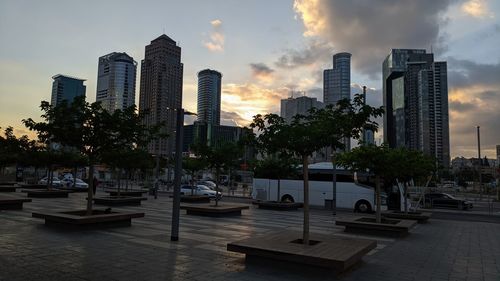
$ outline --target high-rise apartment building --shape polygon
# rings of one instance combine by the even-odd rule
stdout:
[[[338,53],[333,56],[333,68],[324,70],[324,74],[323,101],[325,105],[332,104],[336,104],[339,100],[344,99],[350,99],[351,95],[351,79],[350,66],[351,54],[344,52],[342,53]]]
[[[323,101],[325,105],[336,104],[339,100],[351,98],[351,68],[350,66],[351,54],[346,52],[341,52],[343,53],[338,53],[333,56],[333,68],[324,70],[323,77]],[[346,137],[343,141],[345,147],[345,151],[350,151],[350,139]]]
[[[87,80],[59,74],[52,77],[53,81],[52,88],[51,101],[51,105],[55,106],[62,101],[65,100],[69,103],[73,101],[75,97],[80,96],[85,96],[86,92],[86,87],[83,83]]]
[[[221,103],[221,84],[222,74],[214,70],[206,69],[198,72],[198,88],[197,107],[198,121],[203,122],[210,124],[216,125],[220,125]]]
[[[324,107],[323,103],[319,101],[315,98],[305,96],[301,96],[296,98],[290,97],[286,99],[281,99],[281,105],[280,112],[281,112],[280,116],[285,119],[287,123],[290,123],[295,115],[299,114],[303,115],[307,115],[309,110],[312,108],[322,108]]]
[[[113,52],[99,58],[98,67],[97,89],[96,94],[96,101],[101,102],[103,107],[109,111],[113,112],[118,109],[122,110],[135,104],[135,97],[136,75],[137,64],[132,57],[124,53]]]
[[[383,95],[385,111],[384,120],[384,141],[391,147],[406,147],[410,149],[420,150],[428,155],[436,157],[439,163],[445,167],[449,166],[450,159],[447,75],[447,62],[434,62],[434,55],[423,50],[413,49],[393,49],[383,63]]]
[[[149,152],[154,154],[158,153],[169,156],[175,151],[176,109],[181,108],[182,104],[183,66],[181,62],[181,49],[174,40],[163,34],[152,41],[145,48],[145,57],[141,64],[140,98],[139,107],[141,111],[145,110],[149,111],[144,120],[145,125],[149,126],[153,126],[164,122],[164,131],[170,137],[152,142],[148,147]]]

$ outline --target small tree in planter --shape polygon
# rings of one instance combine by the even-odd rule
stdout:
[[[428,177],[435,169],[435,159],[423,154],[421,151],[411,150],[404,148],[397,148],[392,151],[393,157],[392,156],[394,166],[400,168],[396,170],[395,177],[403,183],[404,209],[405,214],[408,214],[408,183],[412,180],[416,181],[420,181]]]
[[[190,175],[193,181],[193,185],[196,186],[196,180],[195,180],[199,171],[203,170],[207,165],[207,163],[201,158],[185,157],[183,160],[182,168]],[[194,189],[193,188],[190,195],[194,195]]]
[[[146,143],[157,135],[158,127],[146,128],[142,123],[142,116],[137,113],[134,106],[123,111],[118,110],[111,114],[101,107],[100,103],[91,103],[85,102],[84,97],[78,97],[70,105],[63,101],[59,106],[53,106],[43,100],[41,104],[42,118],[46,121],[36,122],[31,118],[23,120],[27,128],[37,132],[39,139],[48,144],[54,143],[77,149],[88,158],[89,170],[89,188],[88,193],[86,215],[92,215],[94,165],[100,161],[104,152],[109,151],[114,151],[139,144]]]
[[[255,177],[260,177],[272,179],[277,179],[277,202],[281,202],[281,180],[298,174],[297,170],[298,166],[298,160],[286,154],[280,153],[275,153],[277,154],[270,155],[257,163],[255,167],[254,172]]]
[[[215,206],[218,206],[219,196],[219,179],[221,174],[228,166],[233,165],[234,161],[239,158],[242,153],[241,148],[237,144],[233,143],[224,142],[217,145],[209,146],[205,144],[197,144],[192,147],[192,149],[202,160],[206,162],[209,168],[215,170],[216,178],[216,187]]]
[[[339,101],[334,105],[328,105],[324,108],[320,109],[312,108],[310,112],[311,119],[318,124],[321,136],[317,141],[323,143],[323,147],[329,147],[332,151],[331,160],[333,171],[332,182],[333,188],[332,192],[335,196],[336,190],[336,169],[337,163],[336,158],[338,149],[342,150],[346,148],[343,139],[348,138],[360,139],[361,132],[364,130],[370,130],[374,132],[378,131],[378,124],[370,119],[381,116],[384,112],[382,107],[377,108],[366,105],[363,99],[360,95],[356,95],[351,102],[349,99],[343,99]],[[333,204],[336,204],[334,199]]]
[[[253,120],[251,127],[257,129],[260,133],[258,140],[263,144],[268,143],[272,146],[279,152],[293,155],[300,158],[302,162],[304,193],[304,203],[303,208],[304,212],[303,229],[303,234],[302,243],[309,246],[309,186],[308,173],[309,157],[316,151],[323,147],[322,143],[317,141],[320,136],[320,131],[318,127],[318,123],[310,122],[309,118],[301,115],[296,115],[291,123],[287,124],[283,118],[275,114],[267,114],[264,116],[260,115],[256,115]]]
[[[395,164],[395,158],[393,150],[386,145],[379,146],[373,145],[367,145],[354,148],[349,152],[339,155],[338,162],[345,167],[354,171],[364,172],[368,171],[375,176],[376,184],[376,222],[381,224],[381,199],[380,195],[381,189],[381,180],[383,179],[387,182],[391,182],[395,177],[399,168]]]

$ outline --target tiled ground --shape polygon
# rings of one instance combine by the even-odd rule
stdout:
[[[500,280],[500,224],[476,222],[433,220],[428,225],[418,225],[407,238],[393,239],[370,237],[378,241],[378,247],[367,255],[362,263],[351,271],[338,276],[313,269],[269,263],[245,265],[244,255],[225,251],[227,242],[272,231],[301,230],[302,212],[277,212],[252,208],[243,212],[243,217],[223,218],[208,218],[187,216],[181,210],[181,229],[179,242],[170,242],[171,199],[164,195],[156,201],[151,197],[139,207],[114,208],[146,212],[146,217],[134,220],[132,227],[96,231],[74,232],[61,232],[45,227],[42,221],[31,217],[31,212],[41,210],[63,210],[75,208],[84,208],[84,194],[72,194],[66,199],[33,199],[32,203],[25,204],[24,211],[0,211],[0,280],[195,280],[422,280]],[[353,236],[342,233],[342,228],[334,226],[333,219],[329,211],[313,210],[311,218],[311,231],[325,234]]]

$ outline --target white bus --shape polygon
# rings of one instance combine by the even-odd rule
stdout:
[[[337,168],[336,199],[336,208],[343,208],[352,209],[359,212],[371,212],[375,210],[375,191],[373,187],[367,184],[361,184],[353,173],[340,167]],[[332,164],[328,162],[321,162],[309,165],[309,201],[310,205],[319,206],[331,206],[333,192],[332,183]],[[253,184],[252,195],[253,199],[257,200],[278,201],[278,180],[274,179],[255,178]],[[303,180],[282,179],[280,182],[280,201],[303,202]],[[382,196],[382,201],[381,208],[386,209],[385,196]]]

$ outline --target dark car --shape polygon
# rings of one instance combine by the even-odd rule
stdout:
[[[470,202],[462,199],[455,198],[454,196],[444,193],[428,193],[430,194],[425,194],[424,198],[425,206],[428,206],[432,208],[457,208],[461,210],[465,210],[472,209],[474,205]]]

